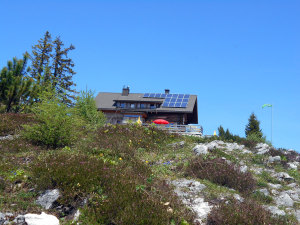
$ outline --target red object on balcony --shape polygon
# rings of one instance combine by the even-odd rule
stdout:
[[[157,119],[153,121],[153,123],[158,124],[169,124],[169,122],[163,119]]]

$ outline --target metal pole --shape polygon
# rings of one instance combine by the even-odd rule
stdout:
[[[273,127],[273,105],[272,103],[271,112],[271,145],[273,143],[272,139]]]

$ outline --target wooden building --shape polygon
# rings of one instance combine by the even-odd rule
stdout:
[[[115,124],[120,123],[122,124],[130,121],[135,122],[139,118],[145,123],[150,123],[156,119],[165,119],[171,123],[180,125],[193,124],[198,124],[197,97],[196,95],[184,94],[171,94],[167,88],[164,93],[130,93],[129,87],[124,87],[121,93],[116,93],[100,92],[96,97],[96,103],[98,110],[100,110],[106,115],[108,123]]]

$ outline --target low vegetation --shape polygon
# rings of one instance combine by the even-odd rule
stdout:
[[[262,205],[274,204],[274,199],[259,192],[258,188],[267,188],[269,183],[282,183],[265,171],[255,174],[248,170],[241,173],[239,161],[244,160],[243,165],[252,165],[258,168],[265,166],[269,156],[280,156],[282,161],[268,165],[276,170],[285,170],[299,182],[300,178],[298,170],[286,170],[287,162],[291,160],[299,160],[295,154],[285,155],[272,148],[267,155],[246,154],[242,155],[239,151],[226,152],[221,148],[210,149],[205,156],[195,156],[191,149],[197,144],[219,139],[230,142],[236,141],[247,146],[251,151],[257,143],[257,139],[236,137],[227,130],[225,136],[208,138],[186,137],[167,133],[153,126],[144,127],[137,124],[119,125],[104,125],[105,117],[97,111],[90,91],[82,92],[72,107],[67,106],[58,95],[50,91],[39,97],[40,101],[34,104],[31,109],[31,114],[0,114],[0,136],[15,135],[13,140],[9,139],[0,140],[0,210],[24,214],[45,211],[34,202],[42,192],[48,189],[60,189],[61,196],[53,209],[46,211],[59,217],[61,224],[72,224],[72,216],[78,208],[81,213],[78,222],[82,224],[109,224],[113,225],[124,224],[158,224],[181,225],[194,224],[195,214],[183,204],[174,191],[169,181],[180,178],[186,178],[199,181],[206,186],[205,192],[198,193],[215,206],[207,218],[207,224],[295,224],[295,219],[287,217],[273,217]],[[231,197],[237,194],[242,197],[244,201],[237,201]]]

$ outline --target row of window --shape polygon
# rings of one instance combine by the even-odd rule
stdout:
[[[121,102],[117,102],[116,105],[117,108],[121,108],[134,109],[155,109],[160,107],[160,104],[156,103],[131,103]]]

